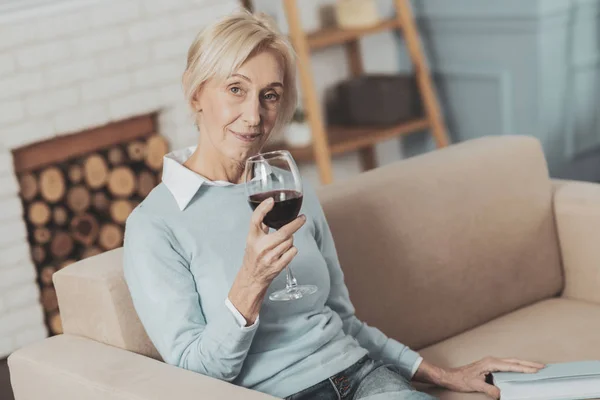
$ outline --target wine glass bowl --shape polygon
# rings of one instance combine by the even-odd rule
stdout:
[[[263,219],[263,223],[270,228],[279,229],[290,222],[297,218],[301,208],[303,199],[302,183],[297,165],[288,151],[283,150],[259,154],[249,158],[246,162],[245,173],[245,187],[249,205],[254,211],[265,199],[274,198],[274,203],[272,208]],[[318,287],[311,285],[298,285],[288,265],[286,271],[286,289],[274,292],[269,296],[270,300],[277,301],[295,300],[316,292]]]

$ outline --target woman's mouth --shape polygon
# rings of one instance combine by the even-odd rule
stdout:
[[[231,133],[240,140],[246,143],[250,143],[253,142],[262,135],[259,133],[241,133],[235,132],[230,130]]]

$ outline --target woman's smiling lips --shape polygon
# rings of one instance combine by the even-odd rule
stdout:
[[[250,143],[254,141],[259,137],[262,135],[259,133],[240,133],[229,130],[230,132],[240,140],[247,143]]]

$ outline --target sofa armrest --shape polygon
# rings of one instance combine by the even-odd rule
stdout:
[[[563,293],[563,297],[600,303],[600,250],[600,184],[575,181],[553,180],[554,190],[554,209],[565,277],[565,287]]]
[[[16,400],[36,400],[44,398],[70,400],[133,400],[187,400],[225,400],[236,399],[265,400],[276,399],[274,397],[166,364],[156,360],[81,337],[70,335],[58,335],[22,348],[12,354],[8,360],[12,384]]]

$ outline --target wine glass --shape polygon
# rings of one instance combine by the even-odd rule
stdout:
[[[303,196],[302,183],[297,165],[288,151],[283,150],[258,154],[247,159],[245,169],[245,188],[250,206],[254,211],[261,202],[269,198],[274,198],[274,205],[264,218],[263,223],[270,228],[278,229],[297,218],[302,204]],[[273,301],[282,301],[295,300],[317,292],[317,287],[313,285],[298,285],[288,264],[286,268],[286,288],[272,293],[268,298]]]

